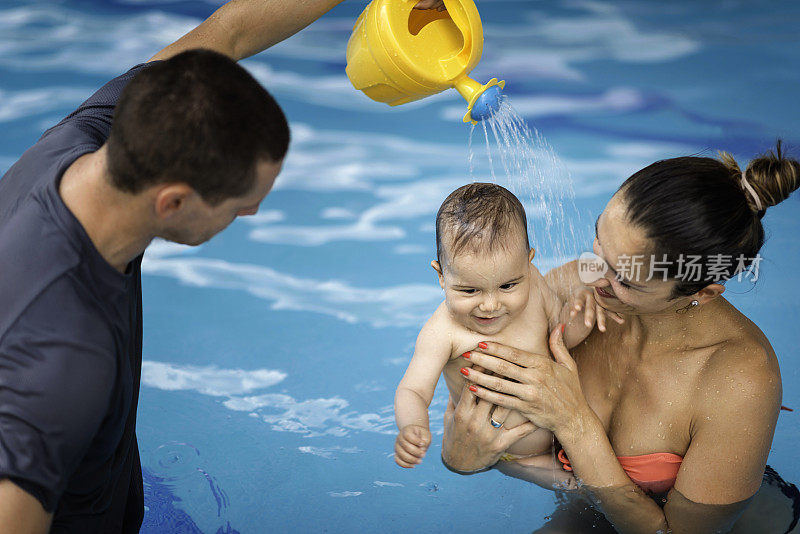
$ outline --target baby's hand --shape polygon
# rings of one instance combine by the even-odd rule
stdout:
[[[395,460],[398,465],[405,468],[412,468],[421,462],[431,442],[431,434],[428,428],[418,425],[406,425],[401,429],[396,439],[395,446]]]
[[[619,314],[615,312],[609,311],[601,307],[594,297],[594,290],[591,288],[584,288],[571,297],[569,319],[574,319],[576,315],[583,311],[584,313],[584,323],[587,328],[591,329],[596,324],[601,333],[606,331],[606,315],[619,324],[624,324],[624,318]]]

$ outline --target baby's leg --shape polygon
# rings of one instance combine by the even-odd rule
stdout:
[[[506,454],[496,466],[498,470],[507,475],[534,483],[547,489],[573,490],[577,488],[577,482],[572,472],[565,471],[554,453],[548,452],[539,455],[522,458],[514,458]]]

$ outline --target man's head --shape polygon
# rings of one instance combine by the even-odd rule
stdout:
[[[226,56],[207,50],[191,50],[142,70],[125,88],[116,107],[111,133],[107,143],[109,173],[113,185],[124,193],[137,194],[147,190],[157,190],[155,212],[162,218],[177,217],[166,223],[163,237],[181,242],[195,244],[206,240],[229,224],[236,216],[254,213],[263,197],[269,192],[288,148],[289,130],[285,116],[273,98],[249,73]]]

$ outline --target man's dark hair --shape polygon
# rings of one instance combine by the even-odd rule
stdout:
[[[489,183],[471,183],[455,190],[447,197],[439,209],[436,218],[436,233],[437,259],[441,262],[444,256],[443,238],[447,236],[449,257],[452,258],[467,247],[472,247],[476,250],[493,250],[497,247],[505,247],[509,245],[506,241],[513,232],[522,232],[525,238],[525,251],[530,248],[528,239],[526,214],[522,205],[515,195],[500,185]]]
[[[242,196],[254,186],[256,163],[262,160],[276,162],[284,159],[289,143],[289,128],[281,108],[268,92],[243,68],[226,56],[209,50],[198,49],[184,52],[142,70],[124,89],[116,107],[110,136],[107,143],[109,171],[115,186],[124,191],[135,194],[150,186],[161,183],[180,182],[186,183],[199,193],[206,202],[215,205],[227,198]]]

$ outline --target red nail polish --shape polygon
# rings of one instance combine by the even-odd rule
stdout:
[[[462,354],[463,359],[464,358],[469,359],[471,355],[471,353],[472,352],[468,351]]]
[[[483,342],[479,342],[478,345],[479,348],[483,349],[487,349],[488,347],[487,343]]]
[[[469,376],[469,370],[465,368],[461,368],[460,371],[464,376]]]
[[[474,385],[470,385],[469,388],[469,390],[473,392],[477,392],[477,387]]]

